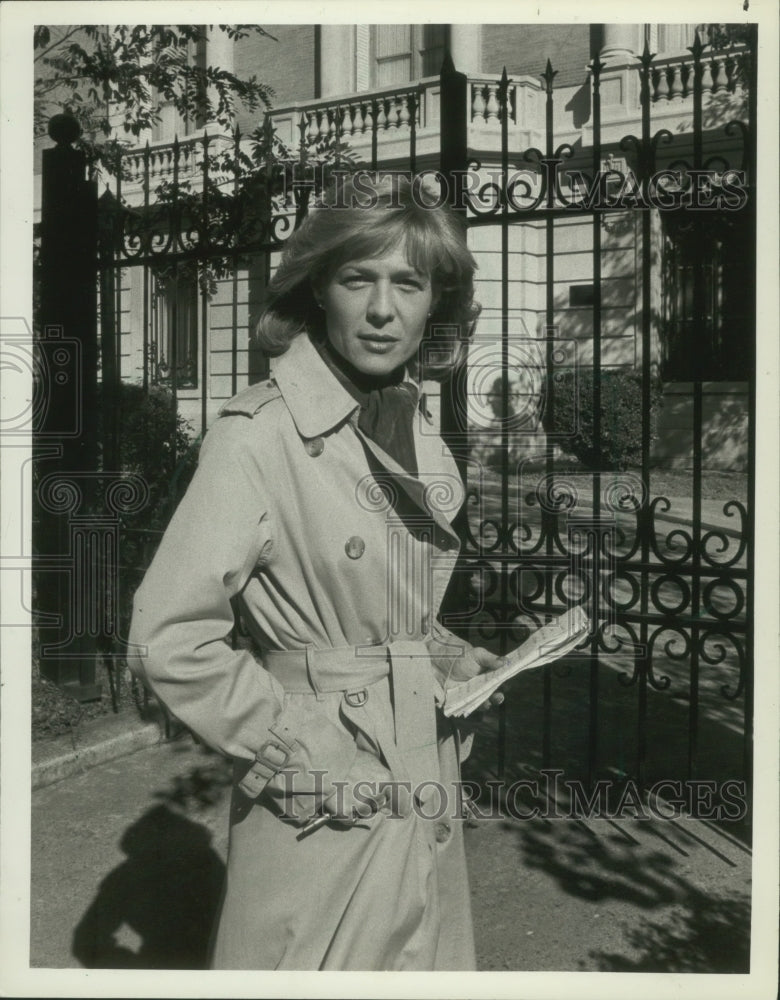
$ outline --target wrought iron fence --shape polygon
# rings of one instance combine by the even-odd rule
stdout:
[[[704,498],[705,379],[714,373],[694,360],[713,344],[709,259],[696,237],[715,215],[741,227],[740,252],[755,246],[755,48],[737,53],[752,64],[749,120],[705,125],[706,97],[737,81],[736,62],[714,57],[697,41],[681,69],[645,51],[632,72],[639,85],[639,134],[621,135],[602,123],[602,63],[590,66],[589,146],[556,142],[555,72],[549,64],[541,82],[465,77],[446,61],[440,82],[438,169],[454,206],[465,214],[472,240],[489,239],[496,252],[498,300],[484,315],[467,366],[441,392],[441,426],[466,478],[469,499],[458,521],[464,549],[444,611],[452,627],[505,653],[544,620],[574,604],[586,604],[594,624],[585,649],[512,691],[500,715],[492,769],[504,776],[520,761],[577,771],[591,783],[604,774],[635,777],[642,786],[655,777],[699,777],[703,738],[709,754],[723,732],[740,748],[720,761],[718,775],[750,778],[752,707],[752,530],[755,405],[752,306],[747,298],[723,314],[739,321],[748,396],[748,494],[713,503]],[[164,488],[152,491],[155,509],[122,521],[120,589],[125,603],[183,486],[216,401],[267,375],[268,363],[249,335],[275,255],[306,212],[312,192],[330,171],[360,165],[347,140],[366,147],[365,166],[414,171],[420,167],[420,136],[433,89],[425,81],[418,86],[316,105],[298,119],[294,158],[270,119],[255,137],[208,137],[124,154],[100,201],[99,267],[103,469],[118,472],[128,466],[128,415],[135,406],[121,386],[134,380],[157,407],[147,420],[166,423],[162,450],[151,456],[136,448],[131,462],[153,465]],[[678,314],[660,315],[662,275],[658,251],[664,213],[690,229],[685,324],[673,332],[688,337],[691,438],[690,505],[656,491],[650,458],[665,328]],[[636,323],[636,364],[615,366],[609,333],[615,315],[613,275],[604,273],[608,254],[628,248],[637,261],[634,284],[621,313]],[[586,239],[587,274],[572,282],[565,310],[558,275],[574,221]],[[678,96],[691,100],[691,128],[678,136],[657,125],[653,110]],[[542,101],[542,148],[521,145],[528,132],[521,111],[530,99]],[[612,449],[617,431],[634,430],[634,468],[622,469]],[[474,124],[494,135],[492,155],[472,158],[469,129]],[[538,303],[517,274],[533,265],[542,295]],[[706,211],[687,205],[692,197],[710,198]],[[182,416],[192,423],[196,441],[188,444]],[[541,329],[528,330],[527,319],[538,311]]]
[[[573,604],[584,603],[594,623],[586,649],[545,670],[535,686],[525,678],[502,708],[493,770],[501,777],[518,774],[524,763],[564,769],[592,785],[598,778],[633,778],[642,789],[662,778],[749,778],[751,765],[753,528],[754,316],[750,292],[723,308],[732,318],[730,327],[707,306],[723,292],[724,246],[718,245],[721,267],[714,276],[708,235],[714,224],[741,234],[730,247],[733,268],[744,275],[753,267],[755,200],[754,119],[704,124],[706,94],[722,89],[736,79],[733,61],[711,54],[697,37],[688,59],[672,65],[645,50],[635,68],[640,98],[639,134],[622,135],[602,126],[602,63],[593,62],[590,73],[590,150],[556,142],[555,72],[549,63],[544,78],[544,147],[518,149],[510,134],[515,125],[512,82],[505,73],[498,86],[488,88],[491,111],[501,130],[500,155],[489,165],[462,158],[460,168],[481,179],[465,196],[470,231],[490,230],[501,256],[500,306],[495,337],[478,337],[468,364],[484,370],[482,383],[500,390],[497,418],[480,422],[491,396],[461,372],[461,385],[449,400],[470,398],[471,408],[451,404],[445,423],[469,484],[458,587],[448,611],[470,636],[507,652],[536,627]],[[747,489],[730,498],[704,500],[705,380],[724,376],[731,357],[730,378],[745,379],[748,432]],[[690,381],[690,467],[683,500],[657,491],[651,462],[655,396],[669,339],[686,364],[672,379]],[[610,298],[607,239],[628,220],[638,259],[635,300],[639,342],[634,376],[640,404],[626,411],[607,352]],[[519,337],[512,323],[512,266],[523,266],[510,246],[521,229],[536,236],[542,264],[544,331]],[[582,344],[574,312],[562,313],[556,271],[573,219],[590,227],[591,280],[572,304],[588,307],[589,357],[576,356]],[[659,290],[675,294],[663,276],[654,229],[666,214],[686,230],[686,323],[672,330],[653,305]],[[655,103],[668,101],[665,80],[691,98],[691,131],[678,136],[656,125]],[[636,464],[628,470],[615,465],[610,448],[623,421],[636,422]],[[541,387],[523,398],[512,384],[528,383],[528,368],[537,372]],[[741,188],[733,201],[722,196],[730,178]],[[755,70],[755,52],[738,54]],[[583,454],[583,424],[592,440]],[[538,751],[529,751],[529,738],[541,740]],[[708,195],[696,204],[695,184]],[[580,438],[579,462],[569,455]],[[718,355],[715,336],[728,342]]]

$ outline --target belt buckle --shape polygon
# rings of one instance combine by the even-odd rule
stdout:
[[[256,753],[256,761],[271,770],[277,773],[286,765],[291,754],[290,749],[285,747],[278,741],[272,739],[266,740]]]
[[[364,688],[357,691],[349,692],[345,692],[344,697],[345,702],[351,707],[357,708],[365,705],[368,700],[368,691]]]

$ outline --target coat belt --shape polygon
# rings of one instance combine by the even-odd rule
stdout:
[[[433,783],[440,781],[435,707],[437,688],[426,643],[419,641],[396,641],[384,646],[313,648],[291,651],[263,651],[262,664],[288,692],[313,694],[318,697],[326,693],[344,692],[348,704],[358,709],[365,703],[348,697],[370,687],[386,676],[391,678],[393,700],[393,725],[391,730],[385,713],[370,712],[381,751],[395,780],[408,781],[422,803],[433,793]],[[358,722],[359,716],[352,712],[353,721]]]
[[[391,666],[391,646],[367,646],[363,655],[357,654],[355,646],[318,649],[310,646],[303,650],[281,651],[263,651],[261,657],[263,666],[289,693],[307,693],[315,695],[338,692],[352,692],[370,686],[390,674]]]

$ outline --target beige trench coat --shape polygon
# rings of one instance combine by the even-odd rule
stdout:
[[[196,474],[171,522],[136,597],[131,640],[138,648],[137,669],[172,712],[209,744],[235,760],[236,786],[233,793],[226,887],[211,960],[215,968],[370,970],[473,969],[473,936],[458,796],[459,737],[435,705],[440,696],[423,640],[430,634],[457,555],[458,540],[449,525],[464,497],[455,461],[422,414],[414,429],[420,481],[414,481],[357,429],[357,404],[327,368],[305,334],[274,365],[274,379],[246,389],[226,405],[204,441]],[[301,822],[312,815],[320,800],[309,793],[320,771],[327,781],[342,780],[360,752],[382,756],[394,777],[422,790],[405,818],[381,813],[348,829],[329,824],[301,838]],[[430,513],[415,531],[397,517],[385,490],[421,488]],[[235,597],[253,648],[235,650],[229,642]]]

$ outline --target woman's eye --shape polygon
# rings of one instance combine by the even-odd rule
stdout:
[[[353,276],[348,276],[342,279],[342,284],[349,288],[354,288],[361,287],[366,283],[366,279],[364,277],[357,275],[351,275]]]

